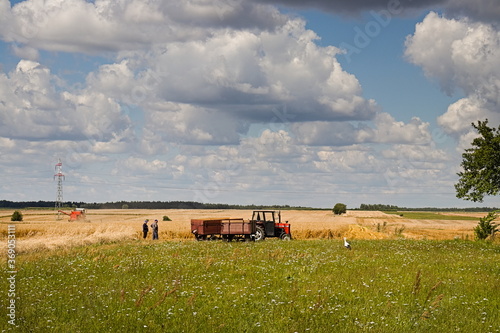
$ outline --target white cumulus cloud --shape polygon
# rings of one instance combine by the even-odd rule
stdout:
[[[381,112],[374,117],[373,122],[363,122],[355,124],[348,122],[307,122],[294,124],[292,129],[299,142],[310,145],[333,145],[338,146],[365,143],[389,143],[428,144],[432,139],[428,128],[430,123],[422,122],[419,118],[415,117],[408,123],[397,121],[388,113]]]
[[[438,81],[442,89],[451,95],[457,89],[466,96],[448,107],[447,112],[438,118],[438,122],[446,132],[458,136],[466,133],[471,130],[470,123],[487,118],[500,123],[500,32],[497,25],[471,21],[467,18],[457,19],[450,19],[431,12],[426,17],[416,28],[415,33],[407,38],[405,55],[409,61],[422,67],[427,76]]]
[[[72,140],[105,140],[122,135],[128,131],[130,124],[128,117],[122,114],[119,104],[111,98],[99,92],[86,90],[71,92],[61,90],[61,80],[51,73],[49,69],[36,62],[27,60],[21,60],[13,71],[8,74],[0,74],[0,128],[3,137],[39,140],[65,139]]]
[[[135,50],[161,42],[199,40],[210,36],[214,31],[228,27],[242,28],[271,29],[284,21],[284,16],[270,6],[248,3],[242,0],[207,1],[193,0],[186,1],[134,0],[104,0],[92,2],[81,0],[57,0],[45,1],[27,0],[16,4],[11,8],[8,0],[0,0],[0,26],[4,27],[0,32],[0,37],[6,40],[25,44],[31,47],[54,51],[80,52],[93,54],[124,50]]]

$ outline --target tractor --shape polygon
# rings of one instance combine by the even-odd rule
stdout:
[[[291,240],[291,230],[290,225],[287,220],[284,224],[281,221],[281,213],[279,210],[278,212],[269,210],[257,210],[253,212],[251,221],[255,221],[256,225],[255,239],[256,241],[263,240],[267,237],[278,237],[283,240]]]

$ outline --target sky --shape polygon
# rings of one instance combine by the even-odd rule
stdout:
[[[482,204],[456,199],[454,186],[460,170],[461,155],[476,135],[470,123],[486,119],[496,128],[500,122],[500,5],[499,0],[317,0],[311,1],[287,0],[36,0],[14,1],[0,0],[0,167],[2,171],[0,199],[18,201],[57,200],[56,163],[62,162],[64,201],[106,202],[117,201],[194,201],[210,203],[289,205],[329,208],[340,202],[353,209],[362,204],[388,204],[409,207],[457,207],[500,206],[498,198],[488,197]]]

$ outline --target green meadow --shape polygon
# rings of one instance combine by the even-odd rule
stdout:
[[[500,247],[491,243],[466,241],[353,240],[351,252],[344,248],[340,240],[303,240],[286,242],[275,240],[249,243],[150,241],[131,241],[18,255],[16,262],[16,328],[3,319],[1,331],[30,332],[500,332]],[[6,288],[2,288],[1,306],[5,309],[8,301]]]

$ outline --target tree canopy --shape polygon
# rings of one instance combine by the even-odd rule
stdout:
[[[466,149],[462,156],[463,160],[461,164],[463,171],[458,172],[459,180],[455,187],[457,197],[476,202],[482,202],[485,195],[497,195],[500,191],[500,127],[491,129],[488,125],[488,118],[484,121],[480,121],[476,124],[472,123],[472,125],[480,135],[471,142],[472,148]]]
[[[339,215],[346,213],[347,207],[345,204],[341,203],[337,203],[332,210],[334,214]]]

